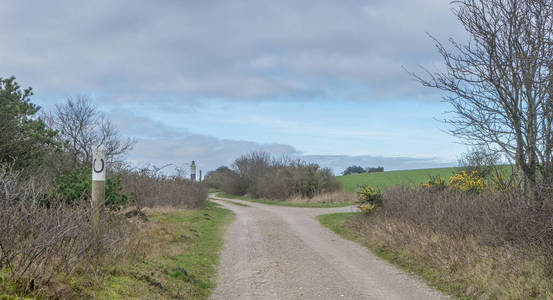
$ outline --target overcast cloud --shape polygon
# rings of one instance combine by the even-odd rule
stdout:
[[[68,96],[79,94],[90,95],[99,108],[110,112],[110,117],[126,135],[137,137],[138,143],[129,157],[136,164],[148,162],[160,165],[197,159],[208,169],[229,163],[239,155],[252,150],[263,150],[278,155],[301,156],[302,150],[288,142],[288,134],[307,141],[310,129],[299,129],[273,137],[278,143],[263,141],[243,141],[240,135],[241,125],[228,123],[229,128],[236,125],[236,135],[223,137],[216,131],[199,134],[199,129],[165,124],[159,111],[194,113],[193,107],[201,106],[206,99],[239,105],[262,101],[350,101],[437,100],[439,95],[422,88],[408,77],[402,66],[413,69],[419,64],[439,67],[439,57],[425,32],[430,32],[442,40],[452,37],[463,38],[462,30],[452,16],[449,0],[374,0],[260,1],[256,0],[208,1],[178,1],[106,0],[84,1],[61,0],[53,1],[0,1],[0,77],[15,75],[21,85],[34,87],[36,100],[46,107]],[[386,140],[378,141],[383,156],[325,156],[332,148],[332,141],[329,137],[327,151],[319,156],[304,157],[336,169],[367,159],[366,165],[383,165],[389,169],[436,166],[443,158],[416,159],[403,156],[388,158],[394,151]],[[347,104],[336,109],[345,122],[354,107]],[[252,124],[251,129],[262,135],[265,128]],[[368,130],[366,125],[341,131]],[[301,119],[309,121],[309,108],[301,106],[307,113]],[[147,114],[153,106],[158,112],[157,116]],[[387,130],[380,130],[379,135],[388,136]],[[372,115],[373,124],[382,121]]]
[[[401,66],[428,65],[437,61],[436,52],[424,32],[430,31],[439,37],[460,36],[459,27],[452,18],[448,1],[438,0],[356,1],[352,0],[290,1],[77,1],[38,1],[0,1],[0,68],[4,74],[14,74],[43,93],[50,92],[58,94],[80,92],[106,94],[110,100],[129,101],[157,101],[160,94],[176,102],[190,102],[209,97],[231,99],[263,99],[283,97],[313,98],[335,96],[367,99],[372,95],[398,95],[422,90],[407,77]]]

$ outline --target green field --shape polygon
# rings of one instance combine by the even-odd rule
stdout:
[[[362,185],[371,185],[369,186],[382,189],[398,185],[417,185],[425,181],[429,178],[429,175],[435,176],[439,176],[444,179],[449,178],[454,172],[456,168],[454,167],[450,167],[448,168],[420,169],[412,170],[390,171],[384,172],[360,174],[341,176],[336,177],[343,186],[346,191],[355,192],[356,186],[357,184]]]

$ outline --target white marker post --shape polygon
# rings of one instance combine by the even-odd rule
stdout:
[[[97,149],[93,152],[92,173],[92,192],[91,199],[93,218],[93,224],[95,232],[98,232],[98,228],[100,216],[101,206],[103,205],[105,197],[105,184],[106,170],[105,172],[106,164],[106,154],[105,150],[101,149]]]
[[[191,174],[190,177],[191,181],[196,181],[196,166],[195,161],[192,161],[190,166],[190,170]]]

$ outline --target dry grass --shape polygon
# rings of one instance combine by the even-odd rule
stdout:
[[[183,214],[183,210],[170,207],[158,207],[156,208],[146,208],[142,211],[154,222],[146,222],[141,224],[139,233],[138,233],[136,238],[142,246],[144,258],[150,258],[166,256],[168,257],[176,255],[183,252],[183,251],[190,242],[183,239],[180,240],[174,235],[181,231],[182,224],[175,222],[159,222],[158,220],[166,216],[177,216]]]
[[[37,296],[49,298],[71,298],[74,292],[66,283],[66,279],[75,273],[89,273],[98,278],[104,267],[133,251],[129,239],[133,234],[135,228],[122,216],[107,212],[100,217],[99,226],[96,230],[92,225],[91,212],[86,202],[82,201],[78,204],[69,205],[63,199],[53,198],[49,194],[50,188],[47,180],[34,178],[23,178],[20,171],[13,170],[10,165],[0,165],[0,294],[24,296]]]
[[[302,203],[341,203],[346,202],[350,203],[355,201],[355,195],[351,193],[340,190],[333,192],[318,194],[311,198],[296,196],[291,198],[285,201],[291,202]]]
[[[480,195],[473,195],[446,192],[432,193],[410,189],[396,189],[386,192],[383,207],[371,214],[357,216],[345,223],[346,230],[384,257],[422,276],[441,289],[458,296],[480,299],[553,299],[553,282],[550,259],[552,246],[548,233],[551,227],[550,218],[542,216],[543,209],[528,206],[524,200],[515,194],[490,192]]]
[[[208,187],[201,183],[191,181],[181,177],[171,177],[163,175],[159,169],[153,167],[136,170],[131,169],[120,171],[122,183],[125,191],[135,203],[138,211],[145,207],[159,207],[192,208],[202,208],[206,205]]]

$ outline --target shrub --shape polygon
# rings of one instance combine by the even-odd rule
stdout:
[[[133,227],[120,216],[110,213],[102,214],[98,230],[93,230],[88,202],[83,205],[83,201],[75,201],[70,205],[63,199],[52,198],[48,206],[41,205],[46,195],[51,195],[49,182],[41,178],[32,177],[22,180],[19,172],[15,171],[9,166],[0,164],[0,233],[0,272],[3,276],[0,281],[0,293],[17,294],[40,294],[49,298],[48,294],[44,289],[47,284],[59,274],[69,275],[79,268],[86,271],[99,266],[100,259],[116,259],[126,248],[127,237],[131,235]]]
[[[374,209],[382,204],[383,196],[380,190],[373,188],[368,185],[365,185],[361,187],[358,200],[361,211],[365,213],[370,213],[374,211]]]
[[[367,214],[373,212],[377,205],[369,203],[363,203],[365,204],[360,204],[359,207],[362,210],[360,211]]]
[[[440,192],[449,189],[457,191],[472,193],[481,193],[487,186],[482,178],[478,174],[476,170],[469,174],[467,174],[464,170],[451,176],[447,182],[438,176],[430,176],[428,180],[419,185],[421,189],[431,192]],[[508,187],[504,180],[503,174],[492,178],[493,187],[497,186],[500,189]]]
[[[139,211],[144,207],[164,207],[187,208],[201,208],[206,204],[208,189],[206,184],[189,180],[182,177],[163,175],[160,171],[161,169],[154,166],[150,166],[140,169],[133,169],[129,168],[121,171],[119,177],[123,186],[123,191],[129,195]]]
[[[496,170],[498,164],[500,160],[500,156],[498,153],[490,151],[483,147],[475,147],[464,153],[458,161],[459,167],[459,172],[463,171],[468,174],[475,172],[481,177],[485,179],[490,177]]]
[[[129,197],[124,193],[124,189],[121,182],[121,174],[116,175],[106,179],[105,192],[105,200],[104,205],[112,209],[119,209],[124,207],[130,204]]]
[[[291,186],[293,180],[290,173],[288,169],[282,168],[275,168],[275,170],[271,172],[266,173],[260,178],[256,181],[258,196],[269,199],[278,200],[284,200],[291,197],[295,194]]]
[[[369,173],[384,172],[384,167],[381,166],[377,167],[369,167],[365,168],[365,169],[360,166],[356,166],[354,165],[346,168],[342,173],[342,175],[360,174],[363,173]]]
[[[346,168],[342,173],[342,175],[346,175],[357,174],[365,173],[366,172],[364,168],[360,166],[356,166],[354,165]]]
[[[482,192],[486,186],[482,178],[478,174],[476,170],[468,174],[464,171],[459,172],[450,177],[449,182],[449,186],[457,190],[465,192],[478,193]]]
[[[384,167],[380,166],[378,167],[368,167],[366,168],[366,172],[369,173],[384,172]]]
[[[353,219],[349,225],[368,243],[380,250],[385,250],[396,258],[399,263],[407,265],[426,274],[432,274],[432,278],[439,278],[439,282],[452,288],[454,292],[470,298],[503,299],[550,299],[553,292],[551,285],[553,273],[553,220],[550,215],[553,208],[553,187],[542,187],[538,191],[542,203],[528,203],[519,190],[509,189],[500,191],[486,189],[479,193],[461,193],[453,189],[432,192],[424,189],[414,189],[406,187],[396,187],[385,190],[382,207],[372,212],[370,219],[364,216]]]
[[[91,173],[92,171],[90,167],[83,167],[71,170],[68,174],[59,176],[55,181],[55,189],[51,197],[53,199],[62,199],[68,204],[73,204],[79,201],[89,201],[91,196],[91,190],[92,178]],[[116,175],[106,179],[105,184],[105,200],[104,205],[112,209],[118,209],[129,204],[129,198],[123,191],[120,174],[116,174]]]
[[[428,180],[427,181],[420,184],[420,187],[425,190],[432,192],[441,191],[445,190],[447,187],[447,182],[444,180],[439,176],[434,176],[430,175]]]
[[[382,203],[383,197],[382,193],[379,189],[373,188],[368,185],[364,185],[363,187],[362,185],[359,195],[359,200],[357,200],[361,203],[368,203],[376,205],[380,205]]]
[[[221,166],[216,169],[217,170],[209,171],[205,176],[203,182],[208,185],[209,188],[220,189],[221,189],[221,186],[222,178],[226,173],[230,173],[233,172],[231,169],[225,166]]]
[[[45,123],[36,115],[40,107],[30,102],[30,98],[32,95],[32,88],[22,89],[20,85],[15,81],[15,77],[5,78],[0,78],[0,163],[11,163],[16,168],[21,169],[41,164],[46,153],[58,146],[54,139],[56,132],[47,128]]]
[[[504,175],[500,173],[500,174],[492,176],[491,181],[491,185],[495,190],[502,191],[506,190],[511,186],[511,182],[507,181]]]
[[[302,161],[295,161],[284,167],[289,178],[289,185],[291,188],[290,195],[297,195],[306,198],[311,198],[318,194],[332,192],[339,189],[340,185],[333,175],[330,169],[324,168],[320,168],[317,164],[301,162]]]
[[[254,152],[237,159],[233,165],[233,169],[222,167],[218,168],[215,172],[210,172],[206,180],[208,181],[210,186],[218,188],[227,193],[235,195],[243,195],[247,194],[255,198],[263,198],[277,200],[284,200],[291,197],[310,198],[323,193],[333,192],[340,189],[340,184],[333,175],[330,169],[320,167],[319,165],[300,161],[280,160],[271,159],[269,155],[265,153]]]
[[[272,164],[270,155],[265,152],[251,152],[236,159],[232,166],[233,170],[237,174],[239,178],[233,177],[229,177],[232,179],[232,183],[236,185],[236,188],[240,193],[244,187],[247,193],[255,197],[261,196],[258,190],[259,186],[258,181],[262,176],[274,170]]]

